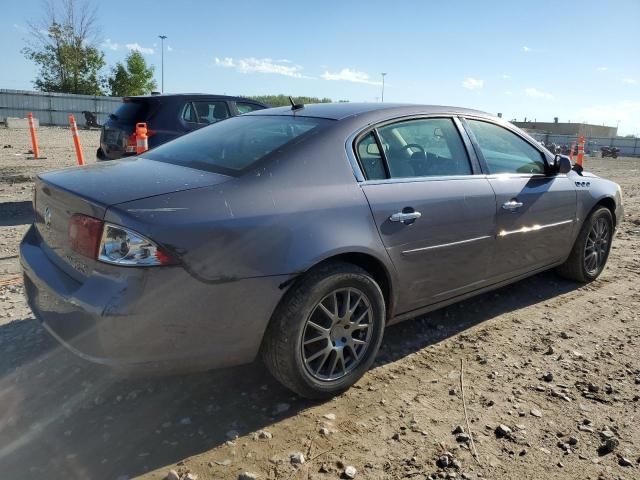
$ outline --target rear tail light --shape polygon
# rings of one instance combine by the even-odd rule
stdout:
[[[68,229],[68,236],[71,249],[84,256],[95,259],[97,255],[103,228],[103,222],[99,219],[79,214],[73,214],[70,219]]]
[[[172,257],[150,240],[139,234],[123,227],[105,223],[99,248],[97,260],[115,265],[142,266],[170,265],[176,263]]]
[[[114,265],[135,266],[148,266],[171,265],[176,263],[174,258],[150,240],[139,234],[126,228],[104,222],[95,218],[75,213],[70,219],[68,231],[69,241],[72,250],[84,256]]]

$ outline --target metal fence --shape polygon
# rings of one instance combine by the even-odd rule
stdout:
[[[616,147],[620,149],[619,155],[624,156],[640,156],[640,138],[636,137],[627,138],[625,137],[585,137],[585,148],[586,152],[599,151],[601,147]],[[578,136],[534,133],[530,133],[536,140],[544,142],[546,146],[554,143],[558,145],[569,145],[573,144],[577,145],[578,140]]]
[[[96,114],[98,123],[102,124],[107,119],[109,114],[116,110],[123,98],[119,97],[112,97],[68,94],[4,89],[0,89],[0,121],[4,121],[4,117],[12,117],[25,118],[28,112],[32,112],[42,125],[69,125],[68,114],[73,113],[80,125],[84,123],[83,111],[88,111]]]

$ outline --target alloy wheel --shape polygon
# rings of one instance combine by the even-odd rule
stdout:
[[[584,265],[588,274],[595,275],[599,272],[604,265],[608,252],[610,237],[610,228],[606,219],[601,217],[596,220],[588,234],[585,246]]]
[[[373,311],[370,301],[364,293],[355,288],[348,287],[335,290],[323,298],[315,307],[307,319],[302,336],[301,352],[305,367],[309,374],[318,380],[327,381],[335,381],[345,376],[355,369],[361,362],[372,339],[373,321]]]

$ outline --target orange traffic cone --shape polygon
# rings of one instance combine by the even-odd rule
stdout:
[[[27,116],[28,118],[28,123],[30,131],[31,138],[32,144],[32,149],[35,159],[40,159],[39,148],[33,115],[30,111]]]
[[[143,122],[136,124],[136,154],[140,154],[148,150],[148,135],[147,124]]]
[[[82,149],[80,143],[77,125],[73,114],[69,114],[68,119],[69,117],[70,126],[73,140],[77,157],[78,165],[84,165],[84,159]]]

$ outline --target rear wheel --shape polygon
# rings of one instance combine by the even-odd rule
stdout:
[[[613,233],[613,219],[610,210],[604,207],[599,207],[591,213],[584,223],[574,245],[570,255],[566,262],[556,270],[566,278],[586,283],[595,280],[604,269],[609,255]]]
[[[382,339],[385,320],[385,307],[383,295],[375,280],[364,270],[354,265],[343,263],[332,263],[309,272],[287,295],[276,311],[265,335],[262,350],[262,356],[269,370],[283,384],[303,397],[319,399],[336,395],[353,385],[368,369],[375,358]]]

